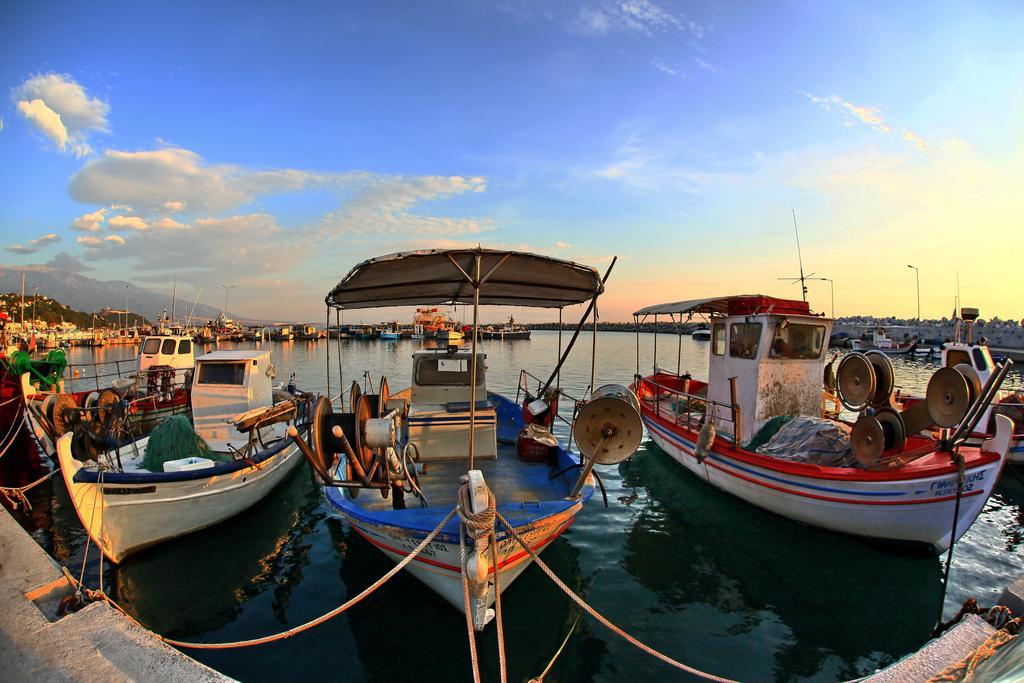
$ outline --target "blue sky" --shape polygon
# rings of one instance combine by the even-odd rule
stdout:
[[[121,278],[165,290],[175,271],[184,287],[204,288],[203,300],[217,306],[223,282],[237,283],[231,308],[255,317],[321,318],[323,294],[362,258],[401,249],[462,244],[525,248],[603,266],[614,253],[621,257],[602,308],[605,319],[623,319],[635,308],[659,301],[745,291],[798,295],[797,288],[775,278],[797,272],[790,209],[797,209],[807,269],[835,281],[837,313],[914,314],[916,302],[909,262],[921,268],[923,314],[948,315],[958,270],[964,299],[990,315],[1024,317],[1019,275],[1024,157],[1024,9],[1017,3],[783,3],[683,3],[618,0],[593,2],[281,3],[20,3],[7,8],[0,30],[0,81],[9,96],[0,100],[0,240],[5,264],[61,262],[100,279]],[[827,283],[812,284],[812,306],[828,312]]]

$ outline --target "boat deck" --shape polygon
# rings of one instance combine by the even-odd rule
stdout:
[[[544,463],[530,463],[520,459],[513,445],[498,443],[498,458],[475,461],[474,467],[482,471],[485,481],[494,494],[498,505],[526,505],[540,501],[560,500],[570,493],[571,483],[575,481],[574,473],[554,479],[549,478],[554,471]],[[468,460],[458,460],[426,463],[426,469],[420,476],[420,484],[430,507],[452,507],[456,502],[460,486],[459,479],[468,471]],[[365,510],[392,510],[392,500],[383,498],[375,491],[362,491],[354,503]],[[406,494],[406,506],[411,508],[420,504],[413,495]]]

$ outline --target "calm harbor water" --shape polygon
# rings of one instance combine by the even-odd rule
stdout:
[[[700,669],[743,680],[830,681],[864,675],[919,647],[927,639],[941,600],[942,559],[809,528],[751,507],[693,478],[647,440],[634,458],[620,466],[599,468],[610,502],[606,509],[596,495],[571,528],[544,552],[545,561],[595,608],[647,644]],[[227,523],[144,552],[117,567],[105,563],[102,577],[109,593],[151,630],[179,639],[215,642],[257,637],[301,624],[352,597],[390,568],[392,563],[333,515],[305,465],[262,502]],[[464,618],[411,577],[401,573],[358,607],[310,632],[268,646],[232,651],[189,651],[195,658],[241,680],[295,680],[320,676],[349,680],[465,680],[470,676]],[[1024,566],[1024,485],[1007,472],[980,518],[956,547],[946,611],[948,617],[968,596],[988,605]],[[504,607],[510,681],[539,675],[577,617],[577,608],[536,568],[529,568],[505,595]],[[635,649],[584,615],[548,680],[688,679]],[[32,493],[33,511],[20,517],[37,541],[77,575],[87,540],[58,477]],[[514,397],[521,367],[545,377],[556,361],[557,332],[535,332],[531,341],[481,343],[488,356],[489,388]],[[375,385],[385,373],[393,391],[406,386],[417,340],[343,342],[345,386],[369,369]],[[270,343],[279,382],[295,373],[299,388],[326,393],[326,341]],[[626,333],[598,334],[597,384],[628,383],[636,368],[636,337]],[[561,376],[562,388],[581,396],[590,382],[590,336],[584,333]],[[908,391],[922,392],[935,363],[896,359],[898,384]],[[682,338],[681,367],[700,379],[707,376],[707,343]],[[497,679],[496,632],[492,626],[478,639],[485,678]],[[74,349],[71,362],[134,357],[135,348]],[[658,364],[676,369],[677,337],[658,335]],[[640,335],[641,372],[652,368],[653,335]],[[86,569],[86,583],[97,586],[101,569],[93,548]],[[336,394],[339,386],[336,342],[332,340],[330,390]],[[1024,384],[1018,372],[1010,382]]]

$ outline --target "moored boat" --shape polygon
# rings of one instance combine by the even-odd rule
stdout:
[[[489,340],[530,340],[531,330],[521,325],[517,325],[511,316],[508,321],[501,325],[483,327],[480,333],[482,339]]]
[[[112,447],[122,416],[114,405],[104,413],[72,409],[62,418],[74,428],[57,440],[57,458],[73,504],[83,526],[106,557],[115,563],[142,549],[210,526],[240,513],[265,496],[301,461],[298,448],[285,434],[289,424],[303,420],[306,404],[302,398],[288,397],[274,404],[270,351],[239,350],[214,352],[198,359],[192,387],[191,421],[180,415],[163,422],[152,435]]]
[[[598,424],[579,415],[576,436],[582,450],[593,455],[583,464],[548,440],[531,443],[529,458],[514,445],[528,415],[553,413],[549,404],[537,397],[548,397],[557,369],[537,396],[528,396],[522,405],[487,390],[485,357],[477,351],[477,309],[480,304],[559,307],[591,301],[582,327],[604,285],[594,269],[539,255],[478,249],[442,251],[428,250],[384,256],[358,264],[327,296],[327,305],[342,310],[456,301],[474,304],[473,344],[470,350],[418,351],[412,355],[411,388],[391,395],[387,378],[365,392],[356,383],[349,394],[349,412],[335,414],[323,398],[312,412],[312,444],[308,456],[325,485],[326,499],[353,529],[395,562],[405,559],[430,533],[437,533],[430,545],[406,566],[410,573],[468,616],[477,631],[495,615],[490,605],[533,561],[498,520],[504,518],[532,550],[539,553],[569,527],[594,490],[593,463],[617,461],[634,453],[643,430],[634,407],[611,398],[589,403],[598,411],[611,400],[636,418],[627,437],[611,419]],[[407,494],[417,499],[407,508]],[[568,347],[559,360],[559,367],[569,353]]]
[[[866,339],[851,339],[851,349],[862,352],[874,350],[880,351],[888,355],[901,355],[911,353],[915,346],[913,342],[908,341],[898,342],[889,337],[885,330],[878,328],[872,332],[870,336]]]
[[[661,370],[635,380],[634,385],[649,434],[658,447],[699,478],[754,505],[807,524],[859,536],[921,544],[941,552],[969,528],[991,494],[1007,454],[1013,422],[1000,419],[994,436],[978,446],[962,445],[955,433],[942,440],[919,436],[909,423],[933,425],[941,420],[948,428],[979,406],[982,396],[968,406],[966,382],[943,374],[936,385],[937,404],[928,403],[926,414],[902,415],[891,408],[893,391],[891,365],[882,353],[870,358],[862,354],[838,373],[839,389],[848,408],[873,408],[852,425],[824,417],[822,379],[831,320],[812,314],[806,302],[747,295],[686,301],[652,306],[637,311],[636,317],[704,314],[712,321],[708,383]],[[943,395],[957,397],[953,409],[943,403]],[[850,396],[859,393],[864,405],[852,405]],[[963,486],[958,488],[958,462],[962,462]]]

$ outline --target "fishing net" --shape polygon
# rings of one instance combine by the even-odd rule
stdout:
[[[150,435],[142,463],[143,468],[152,472],[164,472],[164,463],[191,457],[197,457],[225,461],[226,457],[209,449],[205,441],[196,433],[190,420],[185,415],[173,415],[160,422]]]
[[[793,416],[785,415],[774,417],[768,420],[754,436],[750,441],[743,445],[744,449],[750,451],[756,451],[774,437],[783,426],[792,419]]]
[[[787,422],[763,445],[756,449],[757,453],[788,461],[835,467],[851,467],[857,464],[850,447],[850,426],[821,418],[802,416],[795,416]]]

